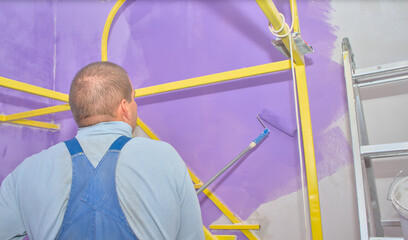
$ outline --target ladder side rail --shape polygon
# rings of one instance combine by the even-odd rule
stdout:
[[[365,240],[369,239],[368,223],[366,207],[366,200],[364,188],[363,169],[363,163],[361,159],[360,150],[360,142],[358,134],[357,123],[356,108],[354,102],[355,101],[353,88],[352,69],[351,65],[352,65],[350,58],[352,57],[350,52],[346,48],[345,50],[343,44],[343,57],[344,71],[346,87],[347,98],[349,113],[349,117],[351,136],[352,147],[353,151],[354,171],[355,178],[356,184],[356,190],[358,210],[360,230],[360,239]]]
[[[359,137],[359,142],[360,146],[369,145],[369,143],[366,125],[362,103],[359,88],[356,83],[355,85],[354,83],[354,79],[352,79],[353,83],[352,83],[355,102],[355,106],[357,121],[357,126]]]
[[[367,182],[364,184],[369,188],[365,188],[365,191],[368,190],[369,198],[366,199],[368,208],[367,207],[367,212],[370,217],[369,222],[373,224],[374,229],[370,227],[370,231],[374,233],[375,236],[382,237],[384,236],[383,229],[381,222],[381,213],[379,208],[379,204],[374,172],[371,160],[372,158],[364,157],[360,159],[363,160],[365,164],[365,175]],[[370,144],[369,142],[366,124],[362,101],[360,94],[360,90],[354,78],[352,78],[352,83],[355,102],[355,107],[357,119],[357,127],[359,138],[359,146],[360,158],[361,156],[361,146]]]
[[[372,159],[368,157],[363,157],[364,162],[365,164],[366,172],[366,176],[370,197],[370,198],[366,200],[371,200],[367,203],[369,207],[369,212],[372,216],[372,220],[375,228],[370,230],[375,230],[375,234],[374,235],[378,237],[383,237],[384,235],[383,227],[382,223],[380,207],[378,199],[377,189],[376,185],[374,172],[372,164]]]

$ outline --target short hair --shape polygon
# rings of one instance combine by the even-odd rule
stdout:
[[[104,61],[106,62],[95,62],[88,65],[81,69],[75,76],[71,84],[69,95],[69,103],[75,120],[79,127],[83,127],[93,125],[99,123],[99,122],[110,121],[115,118],[115,111],[119,105],[122,99],[126,99],[130,103],[133,89],[126,71],[121,67],[113,63]]]

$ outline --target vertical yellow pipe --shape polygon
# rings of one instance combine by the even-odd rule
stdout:
[[[297,8],[297,4],[296,0],[288,0],[290,1],[291,11],[292,12],[294,12],[294,15],[292,21],[294,21],[293,26],[293,31],[299,33],[300,33],[299,20]]]
[[[303,55],[298,50],[296,45],[290,35],[281,39],[289,52],[289,41],[291,41],[293,49],[292,53],[293,55],[293,60],[296,65],[297,88],[299,99],[299,108],[301,123],[305,161],[308,191],[310,217],[312,234],[313,240],[318,240],[323,239],[322,230],[319,195],[315,160],[312,129],[308,96],[305,72],[304,59]],[[274,28],[275,29],[281,29],[283,23],[280,14],[271,0],[256,0],[256,1]],[[293,2],[293,6],[291,2],[291,8],[293,7],[295,12],[293,17],[294,25],[294,29],[296,32],[300,32],[296,2]],[[281,36],[288,32],[287,25],[280,33]]]
[[[299,102],[299,109],[301,121],[301,128],[302,132],[306,172],[308,192],[309,202],[310,219],[312,235],[312,240],[319,240],[323,239],[322,230],[320,206],[318,186],[316,167],[314,149],[312,128],[307,87],[305,69],[305,65],[296,65],[295,68],[297,83],[297,87]]]

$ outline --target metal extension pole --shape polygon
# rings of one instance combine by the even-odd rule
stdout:
[[[236,162],[246,154],[249,150],[253,148],[259,143],[266,137],[267,137],[270,131],[269,129],[265,127],[265,126],[259,118],[259,116],[258,115],[258,119],[264,127],[264,131],[254,140],[250,143],[248,147],[245,149],[236,157],[231,161],[222,169],[216,174],[196,192],[198,196],[198,194],[199,194],[205,189],[213,182],[223,173],[227,170]]]
[[[205,189],[213,182],[223,173],[227,170],[236,162],[241,158],[251,149],[252,149],[251,145],[250,145],[244,150],[236,157],[231,161],[221,170],[216,174],[206,183],[199,189],[197,191],[197,195],[199,194]]]

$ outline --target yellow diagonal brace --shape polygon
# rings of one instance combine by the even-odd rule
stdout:
[[[37,121],[22,119],[20,120],[18,120],[7,122],[10,123],[22,125],[25,125],[35,127],[48,129],[52,129],[59,130],[60,128],[60,126],[56,124],[49,123]]]
[[[0,121],[2,122],[15,124],[24,125],[35,127],[43,128],[48,129],[52,129],[59,130],[59,125],[50,123],[43,122],[30,120],[23,119],[19,120],[11,121],[7,122],[3,119],[5,119],[5,116],[4,115],[0,115]]]
[[[198,184],[203,183],[201,181],[195,174],[191,169],[188,169],[190,176],[192,180],[195,184]]]
[[[29,120],[24,119],[7,122],[6,122],[5,118],[7,117],[4,115],[0,115],[0,122],[3,122],[15,124],[24,125],[36,127],[50,129],[54,129],[58,130],[59,129],[59,125],[44,122]]]
[[[5,121],[10,121],[20,119],[27,118],[44,115],[52,113],[55,113],[65,111],[70,109],[70,108],[69,104],[62,104],[64,105],[60,105],[49,107],[33,110],[19,113],[8,115],[5,116]]]
[[[194,188],[197,189],[201,188],[201,187],[205,184],[201,182],[201,183],[194,184]]]
[[[273,27],[273,28],[277,30],[281,29],[282,25],[284,24],[283,20],[280,15],[280,13],[277,9],[272,0],[256,0],[257,4],[258,4]],[[294,62],[299,65],[303,65],[304,63],[304,57],[300,52],[297,47],[290,33],[288,36],[282,38],[282,42],[283,42],[288,52],[289,52],[290,47],[289,45],[289,41],[292,41],[293,55]],[[289,30],[288,26],[285,26],[281,32],[280,31],[279,35],[284,35],[289,32]],[[296,12],[295,16],[297,14],[297,10]]]
[[[204,225],[203,227],[205,238],[205,240],[217,240],[217,238],[213,235],[212,234]]]
[[[282,61],[260,65],[251,67],[219,73],[204,76],[177,81],[154,86],[137,89],[135,91],[135,97],[139,97],[172,91],[182,89],[216,83],[237,79],[259,75],[269,73],[291,69],[290,60]]]
[[[305,161],[306,174],[307,178],[307,184],[310,216],[312,235],[312,240],[319,240],[323,239],[322,230],[320,206],[318,186],[314,149],[312,128],[310,112],[307,86],[305,70],[305,65],[295,66],[297,87],[298,94],[299,110],[301,122],[301,128],[302,132]]]
[[[68,95],[55,91],[35,86],[30,84],[24,83],[10,79],[4,77],[0,77],[0,86],[28,93],[53,99],[65,102],[68,102]]]
[[[137,120],[137,125],[141,127],[144,132],[152,139],[156,140],[160,140],[159,139],[143,121],[138,117]]]
[[[237,224],[218,224],[210,225],[210,229],[225,230],[243,230],[241,229],[250,230],[258,230],[260,229],[260,225],[258,224],[243,224],[239,223]]]

